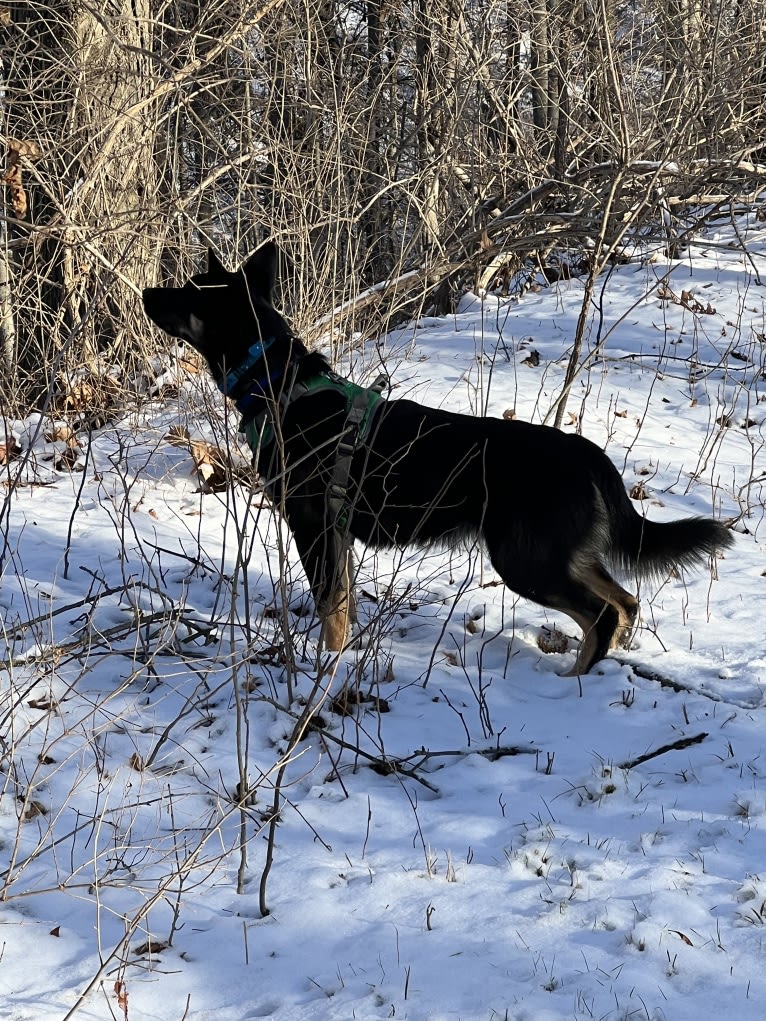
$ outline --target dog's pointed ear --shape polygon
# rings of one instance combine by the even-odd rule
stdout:
[[[208,248],[207,274],[212,278],[223,278],[229,275],[225,268],[217,256],[212,248]]]
[[[277,248],[274,242],[269,241],[258,249],[245,264],[243,268],[250,290],[271,305],[276,278],[277,256]]]

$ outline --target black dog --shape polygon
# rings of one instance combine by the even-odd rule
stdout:
[[[700,566],[713,552],[732,545],[732,536],[721,523],[702,517],[657,524],[640,516],[631,504],[617,470],[602,450],[585,438],[540,425],[450,413],[403,399],[387,402],[335,375],[323,355],[307,350],[272,305],[277,249],[267,243],[238,272],[228,273],[211,252],[207,272],[192,278],[183,288],[147,288],[142,295],[147,315],[166,332],[190,343],[204,356],[220,388],[237,403],[266,489],[289,523],[323,623],[323,640],[328,649],[342,648],[352,607],[348,556],[352,538],[379,548],[479,538],[485,545],[493,565],[511,590],[539,604],[566,612],[584,632],[573,673],[585,673],[616,644],[628,641],[637,613],[638,601],[611,577],[609,570],[645,577],[661,575],[676,566]]]

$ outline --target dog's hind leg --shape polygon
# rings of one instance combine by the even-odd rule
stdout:
[[[636,613],[637,602],[613,581],[600,565],[591,559],[579,558],[569,563],[561,550],[544,551],[538,546],[533,553],[523,553],[518,547],[512,552],[504,542],[495,548],[489,540],[488,545],[493,564],[509,587],[520,595],[546,607],[564,612],[581,627],[583,634],[572,675],[586,674],[598,660],[604,658],[620,634],[631,627]]]
[[[604,658],[612,647],[619,628],[619,612],[612,604],[604,600],[583,584],[573,579],[569,579],[554,592],[547,591],[545,597],[533,597],[543,605],[562,611],[572,618],[580,627],[583,633],[574,666],[565,676],[577,676],[588,673],[596,662]]]
[[[576,568],[574,572],[580,581],[588,587],[596,596],[616,609],[618,616],[618,623],[609,648],[621,647],[626,649],[630,647],[630,643],[635,625],[639,604],[637,598],[620,586],[599,563],[594,563]]]
[[[597,661],[605,657],[609,650],[618,646],[629,647],[638,610],[638,600],[618,584],[598,562],[585,563],[581,560],[570,565],[571,574],[566,585],[545,603],[562,610],[579,624],[583,631],[583,635],[572,675],[587,673]]]

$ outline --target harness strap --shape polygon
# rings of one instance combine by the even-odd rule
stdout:
[[[288,406],[295,401],[327,389],[333,389],[342,393],[346,401],[347,413],[338,443],[336,457],[327,496],[327,507],[330,519],[336,532],[346,531],[350,512],[347,499],[352,458],[360,443],[364,441],[370,429],[374,412],[389,381],[385,374],[381,374],[371,387],[363,388],[333,373],[326,373],[298,383],[280,395],[279,402],[280,414],[284,414]],[[274,441],[275,433],[271,417],[273,409],[265,409],[262,413],[250,420],[241,422],[239,431],[243,432],[255,458]]]
[[[366,436],[370,426],[374,407],[382,397],[382,390],[388,383],[388,376],[381,375],[370,388],[357,387],[344,381],[346,387],[354,389],[343,432],[339,440],[332,478],[327,497],[327,506],[335,529],[346,532],[350,510],[347,499],[352,458],[359,444]]]

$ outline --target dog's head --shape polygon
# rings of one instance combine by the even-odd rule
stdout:
[[[238,271],[228,272],[211,250],[208,254],[208,267],[206,272],[193,277],[182,287],[145,288],[143,292],[144,309],[151,320],[167,333],[191,344],[205,357],[214,376],[219,380],[225,371],[240,364],[253,344],[271,337],[289,336],[289,330],[285,321],[273,307],[272,298],[276,273],[277,246],[270,242],[261,247]]]

